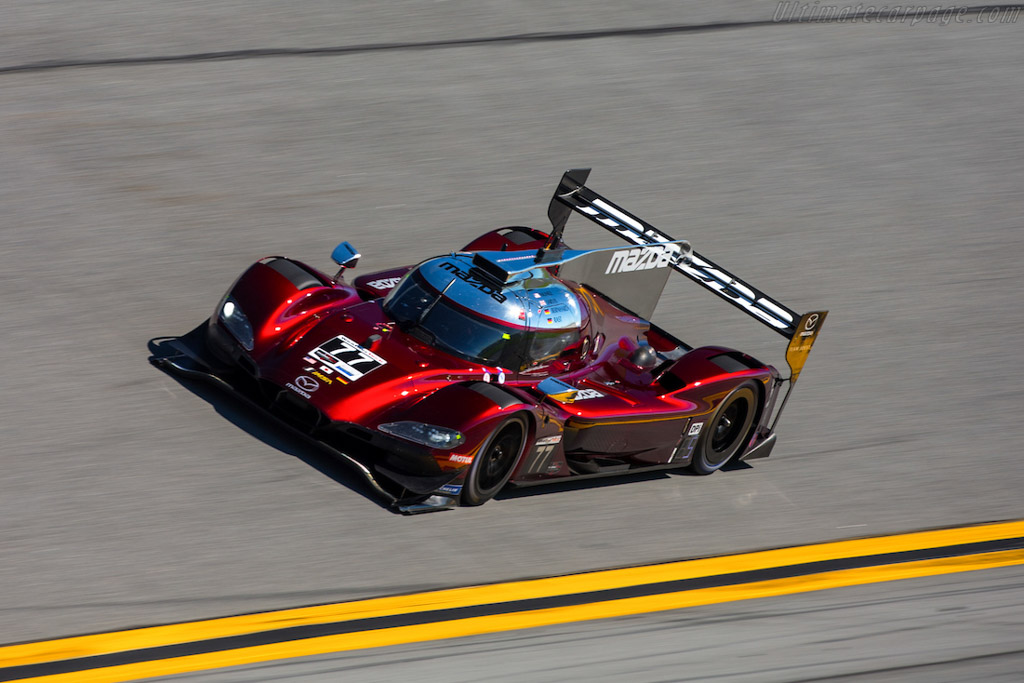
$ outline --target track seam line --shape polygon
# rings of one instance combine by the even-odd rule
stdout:
[[[703,24],[666,24],[642,27],[629,27],[556,32],[539,32],[469,38],[445,39],[301,48],[257,48],[184,54],[71,60],[52,60],[0,67],[0,74],[48,71],[65,69],[209,62],[304,56],[325,57],[382,52],[447,49],[476,46],[573,41],[621,37],[649,37],[773,26],[786,26],[800,24],[832,24],[866,22],[889,23],[923,20],[942,16],[947,10],[908,10],[894,13],[868,12],[850,13],[841,18],[814,17],[715,22]],[[953,8],[965,16],[974,16],[987,12],[1007,12],[1024,10],[1024,4],[997,4]]]

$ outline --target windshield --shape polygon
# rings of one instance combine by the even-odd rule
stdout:
[[[527,330],[519,329],[478,317],[452,303],[418,280],[418,274],[414,273],[404,279],[384,300],[384,311],[410,333],[428,337],[428,343],[455,355],[483,365],[504,368],[519,368],[523,363],[523,351]]]

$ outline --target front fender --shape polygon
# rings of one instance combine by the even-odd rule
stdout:
[[[450,453],[466,456],[473,454],[496,426],[508,416],[520,411],[533,412],[533,406],[494,385],[481,382],[473,382],[465,384],[453,384],[440,389],[405,411],[401,418],[460,430],[466,438],[465,444]]]
[[[482,382],[448,385],[398,414],[392,414],[387,421],[410,420],[455,429],[462,433],[465,439],[462,445],[450,450],[432,450],[432,454],[441,470],[465,470],[473,461],[483,444],[498,425],[509,416],[519,412],[526,412],[528,416],[528,444],[534,438],[536,419],[536,406],[518,396],[495,385]]]
[[[361,299],[355,289],[343,282],[334,283],[324,274],[303,263],[282,257],[267,257],[253,264],[238,278],[225,295],[209,320],[209,337],[213,349],[222,359],[233,358],[239,353],[230,335],[219,319],[221,307],[229,297],[233,298],[248,319],[254,334],[254,346],[249,355],[257,358],[281,340],[300,331],[315,321],[319,314],[329,308],[342,307],[359,303]]]

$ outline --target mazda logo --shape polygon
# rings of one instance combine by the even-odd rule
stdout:
[[[313,392],[319,387],[319,383],[314,379],[308,376],[300,376],[295,379],[295,383],[298,387],[307,392]]]

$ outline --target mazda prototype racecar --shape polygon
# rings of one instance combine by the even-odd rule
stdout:
[[[528,227],[505,227],[486,233],[456,252],[347,281],[343,276],[360,254],[345,241],[331,255],[340,268],[334,277],[293,259],[272,255],[256,262],[231,286],[207,322],[169,344],[172,351],[151,359],[167,371],[210,380],[254,404],[357,468],[397,511],[411,513],[484,503],[505,487],[680,467],[708,475],[731,461],[767,457],[775,444],[775,425],[828,311],[800,315],[659,230],[585,186],[590,168],[566,171],[549,205],[550,234]],[[649,320],[672,271],[684,275],[786,337],[789,377],[742,352],[719,346],[693,348]],[[572,250],[562,240],[565,223],[575,211],[630,243],[624,247]]]

